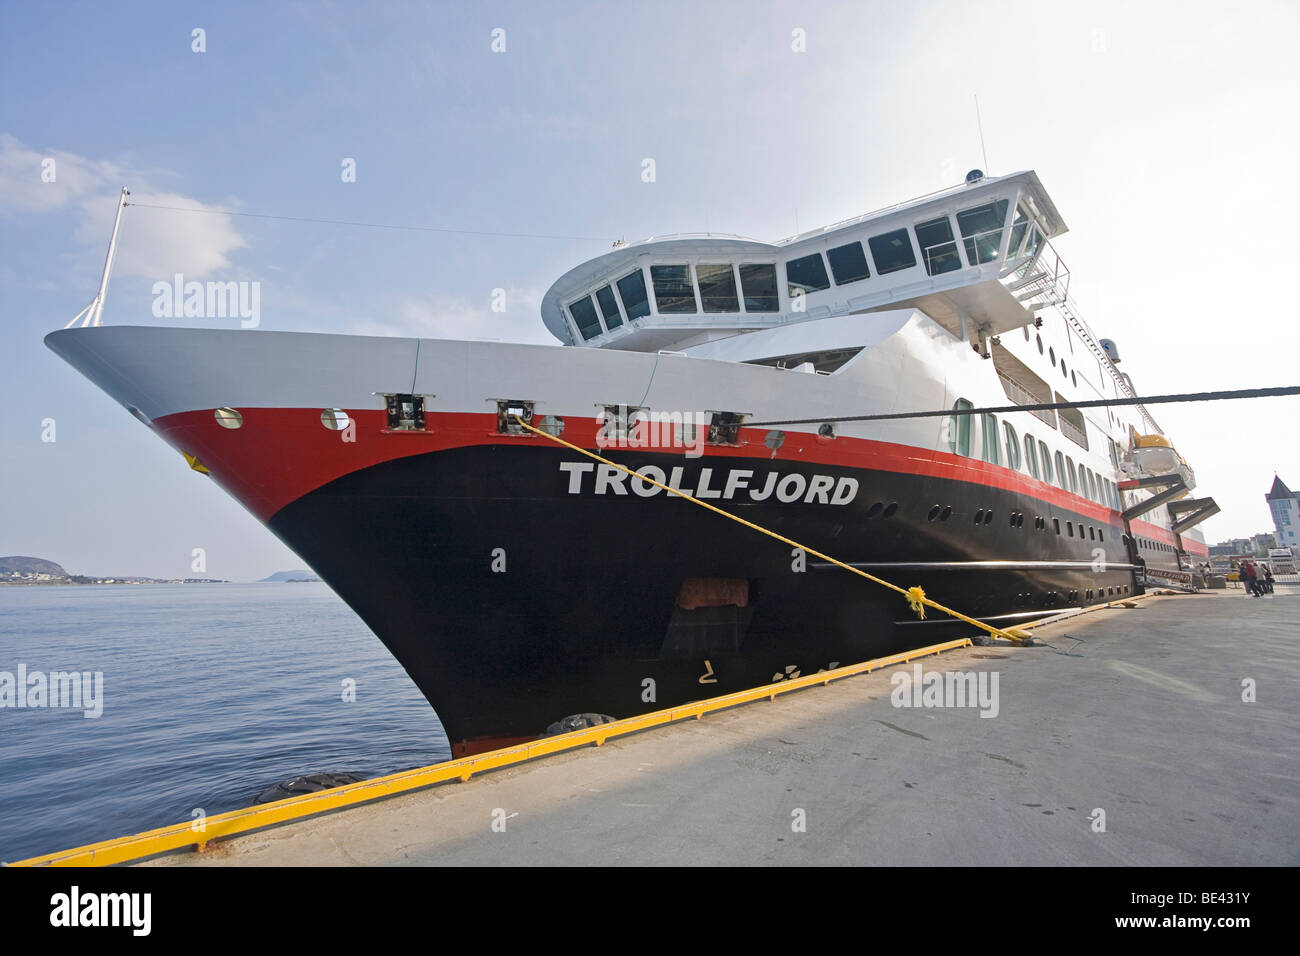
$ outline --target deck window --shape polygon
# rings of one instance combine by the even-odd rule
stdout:
[[[916,266],[916,260],[907,230],[901,229],[872,237],[868,241],[878,276]]]
[[[996,417],[990,414],[983,414],[981,418],[982,456],[985,461],[994,464],[1001,464],[1001,458],[999,450],[1000,441],[998,431],[998,423]]]
[[[709,265],[701,264],[696,266],[696,274],[699,287],[702,309],[705,313],[731,313],[740,311],[734,272],[731,264],[719,265]]]
[[[568,309],[584,340],[589,340],[600,335],[603,331],[594,306],[589,295],[579,300],[569,304]]]
[[[949,440],[950,450],[955,454],[969,457],[971,440],[970,432],[971,428],[971,415],[967,414],[952,415],[949,421]],[[972,403],[964,399],[958,399],[954,404],[954,411],[969,410],[973,408]]]
[[[1036,449],[1036,441],[1033,436],[1027,434],[1024,439],[1024,443],[1025,461],[1032,476],[1036,479],[1040,479],[1040,472]]]
[[[957,222],[963,237],[968,261],[972,264],[986,263],[998,259],[1009,202],[1005,199],[966,210],[957,213]]]
[[[825,265],[820,253],[809,255],[785,263],[789,297],[828,289],[830,284]]]
[[[1069,491],[1076,494],[1079,493],[1075,475],[1075,471],[1076,467],[1074,461],[1069,456],[1065,456],[1065,476],[1067,480]]]
[[[870,274],[864,250],[859,241],[827,250],[827,256],[836,284],[841,285],[867,278]]]
[[[650,309],[642,270],[638,269],[616,281],[616,283],[628,321],[648,316]]]
[[[917,224],[915,228],[917,239],[928,274],[935,275],[959,269],[962,265],[957,249],[949,219],[945,216],[937,219]]]
[[[693,285],[689,265],[682,265],[650,265],[650,271],[655,293],[656,304],[659,314],[685,314],[697,312]]]
[[[774,313],[779,311],[776,271],[774,264],[741,264],[738,269],[742,289],[745,312]]]
[[[1040,440],[1039,445],[1043,475],[1043,480],[1049,483],[1054,483],[1054,479],[1051,456],[1051,453],[1045,443]]]
[[[1007,466],[1014,470],[1019,470],[1021,466],[1021,457],[1019,436],[1010,422],[1004,421],[1003,426],[1005,433],[1007,460]]]
[[[595,296],[607,329],[612,329],[621,325],[622,321],[617,302],[611,287],[607,284],[596,291]]]

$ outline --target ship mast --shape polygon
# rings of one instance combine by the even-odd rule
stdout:
[[[114,224],[107,252],[100,286],[97,294],[92,301],[64,327],[71,328],[81,320],[81,327],[98,326],[102,325],[102,313],[112,267],[116,252],[117,240],[123,209],[127,203],[127,198],[130,194],[127,188],[123,187],[121,191]]]

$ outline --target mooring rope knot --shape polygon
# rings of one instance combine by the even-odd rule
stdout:
[[[919,586],[913,586],[907,590],[906,595],[907,599],[912,610],[917,614],[920,619],[925,619],[925,603],[926,597],[923,589]]]

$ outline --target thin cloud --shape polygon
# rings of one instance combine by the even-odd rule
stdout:
[[[132,189],[131,202],[204,210],[202,216],[169,210],[139,208],[124,217],[115,269],[118,273],[160,280],[181,272],[188,278],[201,279],[231,268],[230,253],[248,245],[228,216],[216,213],[219,208],[156,186],[150,180],[160,175],[105,160],[95,160],[62,150],[36,151],[8,134],[0,134],[0,215],[23,217],[38,215],[69,214],[75,217],[73,238],[89,245],[102,245],[111,232],[119,189],[124,183]],[[48,168],[53,170],[53,181],[43,181],[42,172]]]

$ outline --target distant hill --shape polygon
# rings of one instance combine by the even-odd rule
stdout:
[[[261,582],[313,581],[319,581],[319,578],[312,572],[305,570],[294,570],[292,571],[283,571],[277,572],[265,578],[261,579]]]
[[[0,557],[0,574],[16,573],[37,574],[46,574],[61,577],[69,577],[68,573],[57,563],[43,559],[26,556],[11,556],[7,557]]]

